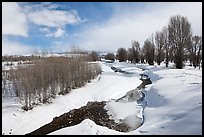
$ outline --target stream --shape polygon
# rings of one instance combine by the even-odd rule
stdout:
[[[85,119],[89,119],[93,121],[98,125],[104,126],[117,131],[124,132],[128,132],[136,129],[141,126],[144,122],[144,117],[143,113],[144,109],[146,106],[145,95],[144,91],[145,85],[150,84],[152,83],[150,79],[147,75],[142,74],[139,76],[141,76],[140,80],[142,80],[142,83],[136,88],[128,92],[122,97],[116,100],[107,101],[95,102],[97,101],[91,102],[89,102],[84,106],[78,109],[74,109],[57,117],[53,118],[53,120],[49,123],[29,133],[26,134],[29,135],[45,135],[53,132],[62,128],[68,127],[76,125],[80,123]],[[111,103],[127,103],[130,102],[136,102],[136,106],[141,108],[142,113],[142,117],[133,116],[136,118],[137,122],[134,126],[131,125],[126,122],[126,119],[123,119],[118,122],[111,118],[111,117],[108,113],[109,110],[107,110],[106,106]],[[112,67],[110,68],[116,72],[122,73],[125,75],[129,75],[134,74],[124,71],[120,71],[122,70],[115,68],[117,67]]]

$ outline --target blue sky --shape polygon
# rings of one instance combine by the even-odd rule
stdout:
[[[94,23],[100,23],[110,18],[112,13],[111,8],[106,4],[108,3],[99,3],[77,2],[69,2],[71,3],[63,2],[55,2],[57,3],[52,3],[58,6],[57,8],[53,8],[52,10],[68,11],[75,10],[77,11],[78,15],[84,22],[70,24],[63,26],[63,28],[68,34],[69,35],[54,38],[57,41],[70,40],[75,41],[73,37],[82,29],[87,26]],[[9,37],[15,41],[20,41],[26,44],[38,47],[49,48],[50,45],[52,45],[53,41],[53,37],[47,37],[45,36],[45,32],[40,31],[41,29],[46,27],[46,25],[36,25],[35,23],[29,22],[29,27],[28,31],[29,37],[24,37],[13,35],[7,36]],[[37,5],[41,5],[44,3],[36,2],[32,2],[30,3],[19,3],[20,7],[22,7],[22,8],[26,6],[33,7]],[[50,2],[49,4],[43,5],[43,9],[50,5],[52,4]],[[55,27],[50,27],[50,31],[55,31]]]
[[[119,47],[123,47],[127,48],[131,46],[131,41],[134,40],[139,41],[140,45],[153,33],[162,29],[168,22],[171,16],[178,15],[186,16],[192,24],[192,30],[195,35],[202,35],[202,3],[191,3],[187,2],[181,3],[169,3],[133,2],[23,2],[19,3],[13,2],[12,3],[2,2],[2,54],[31,54],[35,50],[47,49],[50,51],[54,51],[58,52],[69,51],[72,45],[76,45],[81,49],[88,51],[92,50],[110,52],[115,52]]]

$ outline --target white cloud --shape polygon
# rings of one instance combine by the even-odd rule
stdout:
[[[65,32],[62,28],[57,28],[56,32],[54,33],[54,37],[57,38],[63,36]]]
[[[81,34],[77,33],[75,33],[74,32],[73,37],[81,37]]]
[[[45,35],[48,37],[53,37],[58,38],[64,35],[65,33],[64,29],[60,28],[57,28],[55,32],[53,32],[47,31],[50,32]]]
[[[29,20],[38,25],[40,25],[50,27],[56,27],[63,26],[67,24],[76,24],[80,22],[81,21],[78,15],[74,12],[68,11],[56,10],[52,10],[44,8],[45,9],[40,9],[33,12],[30,12],[28,15]]]
[[[33,50],[34,52],[34,48],[30,46],[17,42],[11,42],[13,41],[3,39],[2,44],[2,55],[6,55],[4,54],[11,55],[23,55],[32,53]]]
[[[151,34],[161,30],[165,26],[168,24],[170,17],[177,15],[186,16],[191,24],[192,24],[193,34],[202,35],[202,3],[192,3],[194,2],[186,3],[157,3],[147,3],[147,5],[141,8],[135,7],[130,8],[124,10],[121,6],[116,10],[111,19],[106,22],[102,24],[96,24],[81,33],[82,38],[79,44],[79,46],[89,50],[110,51],[114,52],[120,47],[127,47],[127,48],[131,46],[131,41],[134,40],[139,41],[142,46],[145,40],[145,39],[149,38]]]
[[[38,25],[42,27],[44,27],[39,30],[43,32],[44,32],[46,37],[51,37],[58,38],[64,35],[65,34],[65,30],[61,29],[65,27],[65,25],[74,24],[74,25],[79,23],[84,21],[82,20],[81,20],[76,10],[68,10],[70,11],[62,10],[57,10],[58,5],[51,3],[41,3],[43,4],[33,5],[29,5],[25,6],[25,11],[27,14],[29,21],[33,22],[33,23]],[[56,30],[55,32],[51,31],[51,29],[55,28]]]
[[[2,34],[5,35],[18,35],[26,37],[28,36],[27,28],[28,29],[27,23],[26,16],[22,11],[22,10],[18,5],[16,2],[2,2]]]
[[[2,54],[25,54],[32,53],[33,49],[31,46],[24,44],[20,42],[15,42],[9,37],[6,36],[9,35],[15,35],[28,37],[28,29],[29,25],[38,25],[39,29],[39,31],[44,32],[45,36],[50,37],[59,38],[67,34],[65,30],[64,31],[65,25],[71,24],[74,25],[84,21],[86,20],[81,20],[77,12],[78,11],[72,10],[67,11],[65,10],[57,10],[58,5],[56,4],[50,3],[32,4],[28,3],[4,2],[2,4],[2,33],[4,37],[3,41],[2,42]],[[30,24],[31,21],[34,24]]]
[[[43,27],[39,29],[41,32],[46,32],[46,33],[50,32],[50,29],[47,27]]]

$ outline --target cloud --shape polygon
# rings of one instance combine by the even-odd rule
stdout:
[[[55,4],[48,2],[50,3],[43,3],[35,5],[32,5],[28,4],[23,7],[25,7],[25,11],[27,14],[28,20],[33,23],[41,27],[40,30],[40,31],[44,32],[46,37],[51,37],[58,38],[64,35],[65,34],[65,30],[61,28],[65,28],[66,25],[71,25],[69,24],[75,25],[85,21],[83,20],[81,20],[76,10],[60,10],[56,9],[59,8],[59,5]],[[54,32],[53,33],[53,28],[57,30]]]
[[[123,47],[127,48],[131,46],[131,41],[134,40],[139,41],[140,45],[142,46],[145,40],[151,36],[151,34],[161,30],[164,26],[168,25],[170,17],[177,15],[186,16],[191,24],[192,24],[193,34],[202,35],[202,3],[195,3],[191,2],[181,3],[175,2],[177,3],[157,3],[148,3],[140,7],[136,6],[131,6],[131,8],[124,8],[122,5],[114,7],[114,13],[111,19],[104,23],[92,25],[92,27],[86,29],[85,31],[81,32],[81,36],[82,36],[80,41],[79,46],[89,50],[106,51],[110,51],[115,52],[119,47]]]
[[[65,32],[62,28],[57,28],[56,32],[54,33],[54,37],[57,38],[63,36]]]
[[[46,32],[46,33],[50,32],[50,29],[47,27],[41,27],[39,30],[42,32]]]
[[[28,14],[28,16],[29,20],[38,25],[40,25],[50,27],[56,27],[63,26],[67,24],[76,24],[80,22],[80,19],[78,15],[76,14],[72,14],[75,12],[66,11],[56,10],[44,9],[40,9],[42,10],[35,11]]]
[[[50,32],[45,35],[48,37],[53,37],[58,38],[64,35],[65,33],[64,29],[60,28],[57,28],[55,32],[53,32],[47,31]]]
[[[34,49],[31,45],[23,44],[23,41],[19,42],[15,41],[12,37],[8,37],[8,35],[14,35],[19,36],[28,37],[28,32],[31,24],[36,26],[33,26],[40,29],[38,30],[46,35],[44,36],[58,38],[63,36],[67,33],[64,29],[66,25],[70,24],[74,25],[84,21],[80,19],[80,18],[77,12],[78,11],[72,10],[67,11],[65,10],[57,10],[58,6],[59,5],[48,2],[50,3],[33,4],[27,3],[7,2],[3,2],[2,5],[2,39],[3,37],[2,44],[2,54],[15,55],[13,54],[19,55],[32,53]],[[32,37],[31,33],[29,37]]]
[[[24,55],[32,53],[33,50],[34,52],[34,48],[28,45],[23,44],[18,42],[14,42],[12,41],[3,39],[2,42],[2,55],[7,55],[5,54],[10,55]]]
[[[2,34],[5,35],[17,35],[27,37],[28,35],[28,29],[26,16],[22,11],[21,7],[15,2],[2,2]]]
[[[54,31],[52,30],[48,27],[42,27],[44,28],[40,28],[39,30],[44,33],[45,33],[46,38],[47,37],[51,37],[58,38],[64,36],[66,34],[64,29],[60,27],[55,29]]]
[[[76,42],[82,49],[87,50],[108,51],[115,52],[120,47],[130,48],[132,39],[140,42],[141,47],[144,42],[151,34],[161,30],[165,26],[167,25],[171,16],[177,15],[186,16],[191,24],[194,35],[202,35],[202,2],[187,2],[151,3],[152,2],[144,3],[111,3],[108,5],[112,6],[113,12],[112,17],[104,22],[97,23],[91,22],[91,26],[89,23],[85,29],[78,30],[72,34],[68,35],[66,31],[66,25],[75,25],[83,22],[87,20],[81,19],[76,10],[59,10],[59,4],[48,3],[34,4],[26,3],[26,4],[14,2],[10,3],[2,2],[2,33],[5,38],[7,35],[28,36],[29,25],[32,25],[47,37],[52,37],[61,42],[55,43],[50,46],[56,45],[56,49],[61,50],[67,50],[69,45]],[[2,53],[26,53],[32,49],[31,47],[20,42],[15,42],[7,36],[7,40],[2,41],[3,46],[2,49]],[[67,35],[68,37],[62,37]]]

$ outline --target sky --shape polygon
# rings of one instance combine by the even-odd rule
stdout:
[[[191,24],[193,35],[202,36],[202,2],[2,2],[2,55],[8,54],[9,55],[23,55],[32,54],[38,51],[61,52],[69,51],[74,45],[85,51],[116,52],[118,48],[122,47],[127,48],[131,47],[131,42],[134,40],[139,42],[141,47],[143,45],[145,40],[158,31],[161,31],[163,27],[168,25],[170,18],[177,15],[185,16]]]

